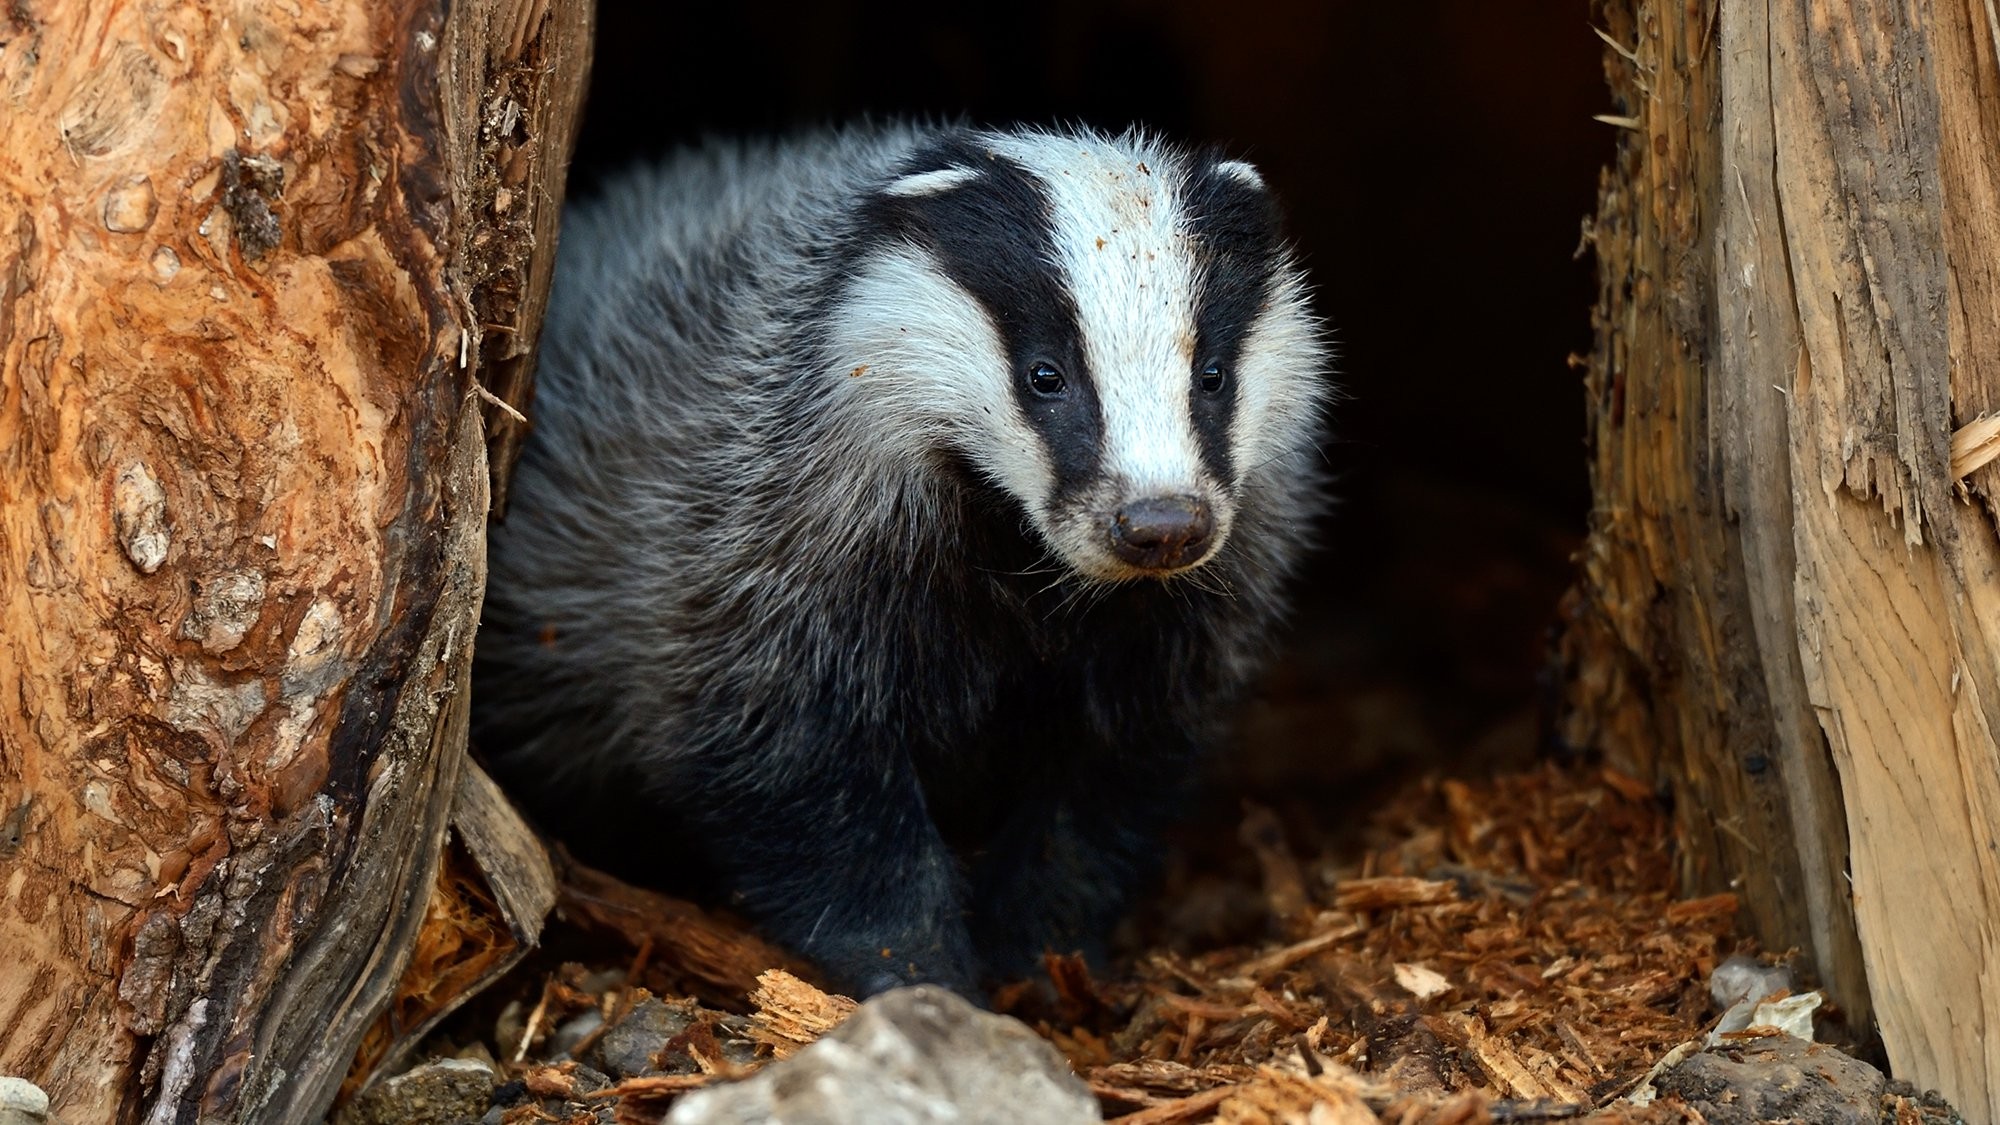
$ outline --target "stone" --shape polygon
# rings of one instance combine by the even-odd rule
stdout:
[[[49,1097],[39,1086],[23,1078],[0,1076],[0,1125],[40,1125],[47,1121],[50,1105]]]
[[[691,1093],[673,1108],[667,1125],[743,1125],[754,1122],[776,1125],[1012,1125],[1019,1122],[1061,1125],[1102,1121],[1096,1100],[1056,1050],[1019,1021],[979,1010],[958,995],[931,985],[887,991],[863,1004],[844,1024],[790,1058],[770,1065],[744,1081]]]
[[[559,1025],[549,1042],[547,1049],[550,1057],[560,1059],[571,1057],[577,1046],[597,1032],[604,1022],[603,1014],[597,1008],[590,1008]]]
[[[1756,958],[1740,953],[1728,957],[1713,970],[1709,983],[1710,996],[1718,1012],[1726,1011],[1742,1001],[1754,1002],[1776,993],[1792,991],[1796,984],[1792,971],[1785,965],[1764,963]]]
[[[634,1006],[626,1016],[607,1031],[588,1054],[586,1060],[609,1075],[620,1079],[661,1072],[652,1061],[668,1041],[688,1028],[692,1022],[691,1013],[649,996]],[[668,1067],[670,1072],[693,1073],[697,1067],[688,1059],[684,1068]]]
[[[1698,1053],[1653,1081],[1662,1101],[1675,1098],[1699,1111],[1709,1125],[1756,1125],[1778,1121],[1810,1122],[1814,1125],[1878,1125],[1888,1081],[1877,1069],[1830,1046],[1811,1043],[1787,1034],[1742,1041],[1739,1045]]]
[[[497,1079],[490,1065],[478,1059],[442,1059],[425,1063],[366,1089],[336,1115],[335,1125],[407,1125],[414,1122],[439,1122],[480,1121],[490,1108]]]

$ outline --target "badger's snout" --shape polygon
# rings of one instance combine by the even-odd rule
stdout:
[[[1126,504],[1115,513],[1110,529],[1111,550],[1130,566],[1153,571],[1170,571],[1189,566],[1202,558],[1214,533],[1215,521],[1208,505],[1195,497],[1172,496],[1140,499]]]

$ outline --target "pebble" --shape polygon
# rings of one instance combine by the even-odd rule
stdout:
[[[0,1125],[40,1125],[47,1121],[50,1105],[49,1097],[40,1087],[23,1078],[0,1076]]]

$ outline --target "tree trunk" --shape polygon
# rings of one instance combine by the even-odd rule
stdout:
[[[1590,233],[1603,280],[1589,380],[1595,503],[1582,580],[1567,603],[1568,736],[1672,787],[1692,884],[1737,889],[1767,946],[1801,948],[1863,1031],[1870,1016],[1898,1076],[1942,1091],[1974,1121],[2000,1121],[2000,994],[1989,978],[2000,957],[2000,743],[2000,558],[1993,412],[2000,402],[2000,23],[1992,0],[1906,5],[1879,0],[1598,0],[1618,125],[1627,131]]]
[[[465,680],[481,592],[489,471],[472,369],[487,365],[524,391],[588,43],[589,7],[573,0],[339,0],[303,6],[199,0],[27,2],[0,11],[0,535],[0,968],[0,1070],[44,1085],[63,1121],[301,1121],[321,1114],[405,960],[436,878],[446,819],[464,767]]]

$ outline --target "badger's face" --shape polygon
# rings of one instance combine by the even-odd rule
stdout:
[[[1256,170],[1241,162],[1192,158],[1138,135],[971,134],[917,154],[869,205],[858,266],[833,315],[833,341],[856,398],[896,428],[898,444],[957,450],[1018,500],[1046,545],[1074,572],[1101,580],[1173,575],[1200,566],[1225,547],[1249,491],[1276,485],[1258,473],[1311,441],[1324,357],[1297,268],[1280,238],[1276,207]]]

